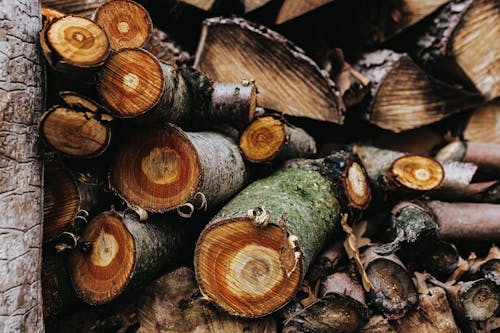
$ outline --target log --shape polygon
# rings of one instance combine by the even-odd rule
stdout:
[[[361,285],[346,273],[339,272],[328,276],[326,280],[322,282],[318,300],[294,313],[288,313],[289,317],[285,319],[283,333],[304,332],[302,333],[357,332],[362,327],[368,318],[368,308],[366,305],[364,291]]]
[[[440,278],[449,277],[457,268],[461,259],[457,248],[451,243],[438,240],[436,241],[426,242],[429,244],[421,243],[416,243],[409,251],[414,250],[412,251],[420,252],[415,248],[419,245],[425,247],[421,253],[417,253],[415,257],[418,263],[428,272],[433,276]]]
[[[500,250],[496,245],[492,245],[486,257],[484,258],[474,260],[468,267],[467,275],[470,277],[479,277],[488,279],[495,283],[495,284],[500,285]]]
[[[455,322],[452,311],[448,302],[445,291],[439,287],[427,285],[425,280],[426,274],[415,273],[418,288],[419,306],[411,311],[404,317],[399,320],[394,322],[394,326],[398,332],[418,333],[422,332],[431,333],[459,333],[460,331]]]
[[[168,124],[160,128],[146,129],[137,132],[134,136],[127,139],[117,150],[111,165],[111,170],[109,178],[112,189],[131,206],[139,207],[151,212],[163,212],[177,210],[182,216],[189,217],[196,210],[211,208],[224,203],[244,186],[247,176],[245,164],[236,144],[226,136],[215,132],[184,132],[174,125]]]
[[[434,198],[457,201],[459,198],[463,197],[469,187],[478,168],[474,163],[466,163],[455,161],[441,161],[440,162],[443,167],[445,175],[444,180],[439,189],[434,191],[430,195]]]
[[[491,182],[473,183],[466,187],[462,195],[462,202],[472,202],[485,203],[500,204],[500,181],[489,181]]]
[[[150,38],[153,27],[152,21],[147,10],[137,2],[129,0],[112,0],[99,6],[93,16],[93,20],[103,29],[108,37],[110,46],[112,50],[117,51],[126,48],[139,48],[144,47]]]
[[[262,7],[271,1],[272,0],[242,0],[243,4],[245,8],[245,13],[248,13]]]
[[[302,129],[289,124],[282,117],[278,116],[268,115],[256,119],[245,129],[240,138],[240,142],[239,146],[244,157],[249,161],[254,163],[277,162],[295,158],[304,158],[312,156],[316,153],[316,144],[313,138]]]
[[[467,92],[435,79],[427,74],[405,53],[398,53],[388,50],[380,50],[362,55],[352,66],[372,82],[370,94],[365,109],[367,110],[364,116],[368,121],[382,128],[397,132],[411,129],[436,122],[452,114],[469,109],[482,101],[481,97],[476,94]]]
[[[44,106],[44,74],[41,57],[37,45],[37,37],[42,25],[39,1],[15,0],[2,0],[0,15],[0,101],[0,196],[0,209],[2,216],[0,220],[0,260],[1,264],[0,291],[0,332],[43,332],[42,302],[40,276],[41,268],[42,220],[42,167],[35,120],[41,113]]]
[[[185,267],[181,267],[159,278],[138,294],[133,294],[122,298],[112,303],[97,307],[88,307],[72,315],[52,323],[47,327],[48,331],[55,333],[65,333],[69,332],[80,333],[126,332],[158,332],[209,333],[213,332],[226,333],[277,333],[275,321],[272,317],[263,318],[258,321],[231,316],[221,311],[205,301],[200,296],[193,272]]]
[[[318,281],[323,280],[335,272],[340,261],[345,257],[345,253],[342,241],[337,241],[327,246],[321,253],[320,253],[312,264],[307,273],[306,279],[311,285],[315,286]]]
[[[457,141],[449,144],[440,150],[436,155],[436,159],[447,161],[456,161],[473,163],[478,165],[479,171],[491,173],[495,177],[500,171],[500,144],[477,142],[467,142]]]
[[[390,324],[388,319],[381,315],[376,314],[371,317],[365,325],[360,331],[362,333],[395,333],[397,332]]]
[[[426,65],[437,73],[447,75],[465,84],[470,83],[488,99],[493,99],[500,96],[500,46],[496,42],[500,37],[500,29],[497,24],[500,17],[497,3],[493,0],[457,0],[452,1],[442,8],[427,30],[418,40],[416,56]],[[471,38],[471,36],[480,36],[480,38]]]
[[[320,70],[318,66],[299,49],[281,35],[262,26],[259,26],[240,18],[227,19],[218,17],[205,20],[196,56],[195,67],[217,81],[230,82],[237,82],[244,79],[257,81],[259,89],[259,106],[291,115],[338,123],[343,123],[345,109],[336,86],[326,73]]]
[[[65,13],[84,17],[88,17],[92,15],[98,7],[109,0],[81,0],[77,1],[71,0],[43,0],[42,3],[43,6],[49,8]]]
[[[245,125],[253,119],[256,103],[256,89],[253,82],[237,80],[241,84],[215,84],[203,74],[185,66],[177,67],[168,63],[161,63],[150,53],[141,49],[124,49],[112,55],[98,75],[97,90],[100,96],[112,112],[112,115],[118,118],[129,118],[136,121],[147,122],[168,121],[190,127],[202,127],[212,123],[221,122],[235,123],[239,126]]]
[[[464,139],[468,141],[475,141],[491,143],[500,144],[500,138],[498,134],[500,131],[500,102],[496,101],[491,102],[479,107],[472,113],[465,126],[462,134]]]
[[[305,14],[316,9],[333,1],[334,0],[323,0],[303,1],[285,0],[282,5],[276,19],[276,24],[281,24],[288,21]]]
[[[265,178],[251,184],[224,207],[200,235],[195,251],[194,265],[198,283],[203,294],[229,313],[247,317],[259,317],[278,310],[291,300],[301,286],[303,277],[315,256],[339,226],[340,214],[353,208],[366,207],[370,197],[364,170],[354,154],[346,151],[339,151],[326,158],[317,160],[293,160],[287,163],[284,168]]]
[[[393,254],[382,256],[377,253],[377,246],[370,246],[363,252],[362,257],[364,268],[373,286],[373,290],[368,291],[368,299],[375,309],[381,312],[388,318],[392,320],[401,318],[412,308],[418,304],[418,294],[414,284],[410,276],[402,262]]]
[[[144,223],[140,222],[135,214],[106,211],[95,217],[87,226],[82,234],[82,248],[72,251],[68,265],[69,265],[70,277],[77,296],[85,302],[92,305],[101,304],[109,302],[125,292],[143,287],[166,272],[190,257],[197,231],[196,224],[191,224],[189,229],[186,224],[167,216],[157,216]]]
[[[55,18],[45,23],[43,28],[40,32],[40,44],[45,58],[52,69],[59,72],[68,72],[80,76],[89,75],[104,64],[110,53],[110,45],[107,37],[105,33],[99,26],[89,19],[83,17],[73,16],[66,16],[61,18]]]

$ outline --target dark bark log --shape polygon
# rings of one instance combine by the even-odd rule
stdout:
[[[418,304],[418,296],[416,288],[405,267],[397,257],[393,254],[385,256],[377,255],[377,246],[373,246],[364,250],[362,259],[365,269],[374,289],[368,292],[368,300],[377,310],[381,312],[389,319],[400,319],[412,308]]]
[[[496,41],[500,38],[500,30],[496,24],[500,18],[500,8],[497,2],[493,0],[454,0],[445,6],[434,19],[429,28],[420,38],[417,43],[418,47],[417,57],[438,73],[450,76],[466,84],[470,83],[489,99],[500,96],[500,47]],[[471,36],[479,36],[472,39]]]
[[[218,81],[231,82],[237,82],[243,79],[255,80],[259,88],[259,106],[295,116],[300,116],[337,123],[343,122],[345,108],[335,85],[319,67],[298,48],[279,34],[264,27],[258,26],[239,18],[228,19],[222,18],[213,18],[205,21],[195,61],[195,67],[206,73],[212,78]]]
[[[354,63],[353,67],[372,81],[371,92],[367,102],[366,111],[366,117],[368,121],[382,128],[397,132],[414,128],[436,122],[454,113],[466,110],[480,103],[482,99],[479,95],[464,91],[428,76],[407,54],[401,54],[388,50],[379,50],[364,55]]]
[[[463,193],[460,201],[465,202],[472,202],[485,203],[500,204],[500,181],[490,181],[492,182],[473,183],[466,187]]]
[[[355,196],[369,200],[369,188],[363,170],[353,154],[345,151],[341,151],[319,160],[292,160],[282,169],[267,178],[255,182],[245,189],[223,208],[201,234],[195,252],[195,269],[202,293],[232,314],[248,317],[258,317],[276,311],[290,301],[300,287],[304,275],[314,258],[339,225],[340,213],[350,211],[349,206],[354,200],[346,199],[353,195],[348,188],[355,188]],[[348,177],[349,171],[355,167],[357,177]]]
[[[429,273],[439,278],[448,278],[458,266],[461,259],[458,251],[454,245],[448,242],[440,241],[432,241],[427,244],[423,243],[416,243],[415,246],[424,246],[425,248],[420,254],[418,249],[415,257],[418,263]]]
[[[41,27],[40,1],[2,0],[0,15],[0,154],[0,211],[2,215],[0,222],[0,260],[1,264],[0,293],[0,332],[43,332],[42,302],[40,277],[42,233],[42,166],[35,122],[44,107],[44,84],[42,60],[37,47],[37,37]]]
[[[152,332],[193,333],[277,333],[276,325],[272,317],[263,318],[257,321],[230,316],[208,303],[200,296],[193,272],[184,266],[159,278],[138,294],[134,294],[119,299],[112,303],[97,307],[88,307],[70,316],[53,323],[47,329],[52,333],[91,333],[114,332],[118,333],[137,332],[145,333]]]
[[[168,63],[161,63],[150,53],[141,49],[124,49],[111,56],[109,60],[99,73],[97,88],[99,94],[117,118],[128,118],[143,122],[167,121],[193,128],[208,128],[207,124],[218,122],[236,123],[237,127],[244,125],[253,119],[256,103],[256,88],[252,82],[238,80],[239,84],[215,84],[202,73],[184,66],[177,67]]]
[[[190,256],[199,225],[193,224],[187,225],[171,217],[165,216],[157,216],[144,223],[140,222],[134,214],[120,213],[109,211],[100,214],[89,223],[82,234],[82,247],[73,251],[69,259],[69,267],[71,280],[76,293],[84,302],[91,304],[101,304],[109,302],[124,292],[129,291],[143,287],[162,274],[178,265]]]
[[[223,203],[240,190],[245,184],[248,174],[242,157],[236,144],[229,138],[221,134],[213,132],[184,132],[178,127],[169,124],[160,128],[146,129],[138,132],[131,138],[125,141],[117,151],[111,166],[110,179],[110,186],[132,207],[139,207],[151,212],[164,212],[177,209],[180,213],[189,217],[196,210],[212,208]]]
[[[334,0],[323,0],[303,1],[285,0],[283,3],[276,19],[276,24],[281,24],[288,21],[305,14],[317,8],[327,4]]]
[[[316,144],[313,138],[302,129],[288,124],[282,117],[278,116],[268,115],[256,119],[247,127],[241,136],[239,146],[244,157],[249,161],[254,163],[279,162],[295,158],[306,158],[316,154]]]

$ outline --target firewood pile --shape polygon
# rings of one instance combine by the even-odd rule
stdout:
[[[39,47],[46,70],[46,109],[36,126],[45,148],[43,155],[43,239],[41,285],[44,324],[46,332],[307,332],[412,332],[461,333],[500,332],[500,203],[500,2],[493,0],[412,0],[390,1],[344,0],[216,0],[144,1],[119,0],[43,0],[42,5],[43,26],[39,31]],[[1,331],[29,330],[29,325],[0,324]]]

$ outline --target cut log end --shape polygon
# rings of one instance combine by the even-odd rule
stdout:
[[[110,212],[105,212],[94,218],[82,234],[82,239],[92,245],[88,253],[78,250],[73,251],[70,260],[70,267],[78,267],[70,272],[74,288],[77,294],[81,299],[90,304],[102,304],[108,302],[123,291],[130,279],[133,272],[135,261],[135,242],[133,237],[122,222],[122,218],[118,213]]]
[[[284,122],[272,116],[265,116],[257,119],[250,124],[243,133],[240,139],[240,148],[246,159],[255,163],[263,162],[271,160],[276,155],[277,155],[287,138],[287,135]]]
[[[408,155],[399,158],[394,161],[387,174],[388,178],[397,184],[413,190],[424,191],[438,188],[444,180],[444,170],[441,164],[432,158],[414,155]]]
[[[49,53],[54,52],[54,56],[63,62],[77,67],[88,68],[98,67],[105,61],[109,53],[109,42],[104,32],[99,26],[89,19],[75,16],[67,16],[60,19],[56,19],[51,22],[47,28],[44,38],[46,44],[50,49]]]
[[[89,112],[83,112],[59,106],[55,106],[46,112],[40,123],[40,132],[45,141],[57,151],[67,156],[77,158],[92,158],[100,155],[108,148],[111,138],[111,131],[109,126],[96,118],[96,114]]]
[[[63,168],[50,164],[45,167],[44,176],[44,195],[43,238],[44,243],[52,241],[64,232],[73,221],[78,211],[80,204],[80,198],[77,186],[73,181],[71,177]]]
[[[159,99],[163,91],[164,81],[162,69],[158,60],[147,51],[139,49],[124,49],[110,57],[101,71],[98,79],[97,90],[100,95],[105,102],[114,112],[114,116],[122,118],[136,117],[145,113],[155,106]]]
[[[133,1],[123,0],[114,0],[106,3],[99,7],[95,15],[95,21],[106,33],[109,39],[110,45],[113,50],[119,50],[125,48],[139,48],[144,46],[148,41],[152,32],[152,21],[147,11],[139,4]]]
[[[260,317],[275,311],[285,305],[294,295],[298,289],[303,272],[301,263],[294,263],[295,268],[288,277],[284,267],[290,263],[283,262],[288,259],[301,261],[301,258],[283,258],[283,241],[286,237],[283,230],[275,225],[269,225],[264,228],[256,226],[254,222],[247,218],[238,218],[215,223],[205,230],[199,238],[195,254],[195,263],[196,275],[202,292],[231,314],[247,317]]]
[[[466,290],[464,291],[460,291],[460,300],[465,316],[468,320],[481,321],[487,320],[497,313],[500,308],[500,293],[497,285],[490,281],[481,279],[467,285]]]
[[[123,198],[131,204],[153,212],[163,212],[171,210],[187,202],[194,193],[200,180],[201,168],[197,150],[182,131],[173,125],[168,125],[163,129],[152,129],[140,132],[119,149],[113,162],[110,177],[110,183],[113,189]]]
[[[367,208],[371,200],[371,192],[368,180],[366,173],[362,167],[357,162],[353,162],[351,166],[347,169],[347,176],[344,180],[346,195],[348,199],[350,206],[359,209],[363,210]]]

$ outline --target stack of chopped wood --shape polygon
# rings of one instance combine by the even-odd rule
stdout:
[[[31,238],[30,247],[42,246],[41,287],[45,328],[48,332],[459,332],[493,332],[500,329],[500,248],[500,183],[500,5],[494,0],[311,1],[277,0],[206,1],[43,0],[43,25],[38,36],[47,72],[46,110],[38,120],[39,136],[45,145],[43,181],[43,239]],[[10,283],[0,283],[1,316],[0,331],[35,330],[37,319],[26,315],[28,301],[14,301]],[[27,296],[37,300],[39,281],[9,269],[0,275],[0,281],[16,281],[17,285],[34,285]],[[32,268],[24,271],[38,270],[40,257],[30,254]],[[0,253],[20,253],[9,249],[6,241]],[[17,211],[19,220],[33,218]]]

